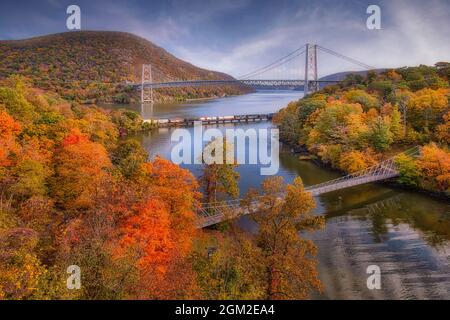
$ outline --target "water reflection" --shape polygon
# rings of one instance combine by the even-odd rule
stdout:
[[[377,241],[382,242],[383,235],[387,234],[389,225],[397,226],[403,223],[407,224],[412,228],[419,230],[423,235],[424,239],[432,246],[437,247],[446,244],[450,239],[450,205],[446,206],[430,200],[426,197],[405,193],[397,194],[386,199],[371,203],[361,208],[351,210],[345,213],[357,217],[371,221],[373,227],[372,231]]]
[[[325,293],[317,298],[331,298],[335,299],[350,298],[406,299],[410,298],[423,299],[448,299],[450,290],[449,258],[450,254],[450,228],[449,205],[423,196],[406,192],[390,191],[358,204],[346,206],[342,204],[334,210],[325,213],[327,221],[325,229],[308,236],[315,241],[319,249],[319,270],[326,287]],[[378,265],[382,272],[382,290],[368,290],[366,286],[367,275],[366,270],[369,265]],[[328,203],[329,208],[334,206]]]

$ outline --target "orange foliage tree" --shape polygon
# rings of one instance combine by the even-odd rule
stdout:
[[[201,194],[198,190],[199,186],[197,181],[193,175],[187,170],[181,168],[177,165],[160,157],[156,157],[153,162],[145,164],[146,170],[146,182],[149,187],[151,192],[167,203],[170,216],[171,227],[178,231],[178,238],[177,242],[179,250],[186,252],[191,249],[191,242],[185,240],[192,238],[195,231],[195,218],[196,220],[195,210],[199,205]]]
[[[443,116],[444,123],[437,126],[437,135],[438,139],[445,143],[450,144],[450,111]]]
[[[137,299],[167,299],[188,298],[194,295],[195,279],[186,254],[179,251],[179,236],[176,230],[171,227],[170,215],[167,204],[159,199],[151,198],[138,208],[137,213],[124,221],[121,230],[122,236],[119,241],[115,257],[133,256],[135,260],[139,275],[139,280],[131,290]],[[178,278],[181,272],[183,275],[182,279]],[[192,239],[184,239],[190,243]]]
[[[138,210],[137,214],[128,218],[123,225],[122,230],[123,236],[119,243],[122,249],[136,248],[139,252],[138,264],[139,268],[145,272],[152,273],[158,278],[167,272],[167,266],[173,255],[175,246],[170,226],[169,213],[165,204],[161,201],[157,199],[148,199]]]
[[[359,171],[364,170],[376,164],[376,160],[374,159],[373,152],[369,150],[364,152],[358,151],[351,151],[345,152],[341,155],[340,162],[340,168],[349,173],[354,173]]]
[[[61,149],[56,155],[55,160],[55,175],[52,185],[53,194],[61,206],[68,208],[86,208],[92,206],[92,198],[99,190],[101,183],[107,175],[106,169],[112,167],[108,154],[102,144],[92,142],[77,129],[73,129],[69,135],[63,140]]]
[[[422,150],[421,155],[417,162],[423,178],[426,184],[432,187],[436,187],[437,191],[448,191],[450,187],[450,152],[441,149],[433,143],[423,147]]]
[[[20,132],[21,128],[20,124],[13,119],[9,114],[5,112],[0,110],[0,166],[8,166],[12,164],[12,160],[10,158],[11,155],[18,152],[19,148],[16,142],[16,135]]]

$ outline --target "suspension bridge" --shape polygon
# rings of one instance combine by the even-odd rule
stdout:
[[[153,90],[165,88],[197,87],[210,86],[224,86],[228,85],[247,86],[260,89],[303,89],[306,95],[311,92],[319,90],[324,85],[340,82],[331,80],[320,80],[318,77],[318,51],[341,59],[358,66],[366,70],[376,69],[375,68],[362,62],[321,46],[307,43],[299,48],[265,66],[243,75],[237,78],[217,79],[175,79],[149,64],[142,65],[142,78],[140,84],[132,84],[137,89],[141,89],[141,103],[154,103]]]
[[[305,190],[311,193],[314,197],[331,192],[369,183],[382,181],[393,178],[398,177],[399,173],[396,163],[396,158],[400,155],[405,155],[411,157],[415,157],[420,154],[420,147],[415,147],[364,170],[336,179],[315,185],[306,187]],[[260,203],[261,195],[252,200],[248,206],[242,206],[243,199],[239,199],[210,203],[202,204],[197,212],[198,218],[198,228],[203,228],[214,225],[227,220],[250,214],[258,210]]]

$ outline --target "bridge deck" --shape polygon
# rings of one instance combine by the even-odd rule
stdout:
[[[199,212],[200,218],[198,224],[198,228],[203,228],[220,223],[220,222],[249,214],[249,210],[242,208],[237,201],[231,201],[226,204],[217,205],[213,207],[213,212],[208,214],[205,210]],[[365,184],[385,180],[399,176],[397,172],[392,172],[381,175],[373,176],[358,177],[330,185],[319,187],[312,186],[305,189],[310,192],[313,196],[317,196],[331,192]],[[258,202],[256,200],[251,206],[256,207]]]
[[[311,192],[313,196],[317,196],[334,191],[352,187],[360,185],[384,180],[399,176],[397,172],[392,172],[384,174],[373,176],[367,176],[359,177],[351,179],[337,183],[325,186],[320,187],[316,187],[312,186],[311,188],[306,188],[307,191]]]
[[[254,87],[265,87],[269,88],[273,87],[294,88],[302,88],[305,84],[305,80],[294,80],[296,79],[288,80],[266,79],[245,79],[241,80],[235,79],[227,79],[223,80],[195,80],[160,82],[144,82],[144,88],[149,89],[171,88],[186,87],[211,86],[236,85],[242,85]],[[312,80],[308,82],[312,84],[316,83],[321,84],[325,84],[338,83],[338,81],[325,80],[321,80],[315,81]],[[136,88],[141,88],[142,84],[132,84]]]
[[[337,179],[305,188],[305,190],[309,192],[314,196],[318,196],[327,193],[348,188],[373,182],[381,181],[397,177],[399,174],[396,167],[395,158],[393,157],[365,170]],[[199,228],[207,227],[228,219],[232,219],[241,216],[254,212],[260,202],[256,199],[250,204],[250,210],[240,207],[241,199],[237,200],[225,201],[216,204],[204,206],[198,213],[199,218],[198,223]],[[420,148],[416,147],[401,153],[408,156],[415,156],[420,153]]]

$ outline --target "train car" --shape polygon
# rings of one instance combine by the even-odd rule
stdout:
[[[179,118],[175,118],[177,119],[173,119],[169,120],[170,123],[179,124],[185,122],[185,119]]]

